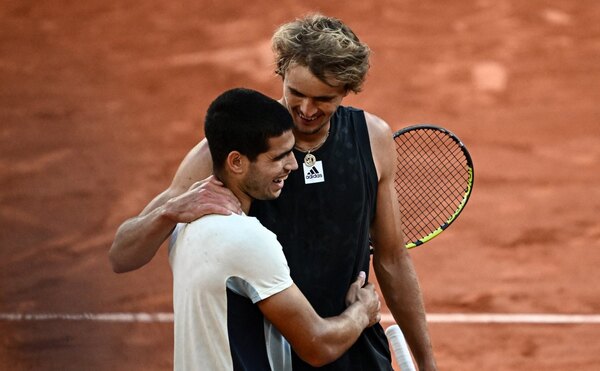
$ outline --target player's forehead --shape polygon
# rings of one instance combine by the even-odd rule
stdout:
[[[288,153],[293,149],[295,142],[295,138],[293,134],[292,130],[288,130],[281,135],[269,138],[267,141],[268,147],[267,151],[261,154],[264,157],[272,159],[276,159]]]
[[[320,98],[327,97],[331,98],[345,95],[345,89],[343,83],[333,78],[328,79],[327,82],[322,81],[312,73],[308,67],[296,64],[292,64],[286,71],[284,82],[285,88],[292,93],[299,93],[299,95],[315,98]]]

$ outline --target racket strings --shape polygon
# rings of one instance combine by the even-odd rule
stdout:
[[[407,241],[412,242],[419,240],[445,224],[461,206],[465,194],[468,190],[468,185],[470,176],[467,158],[460,147],[453,138],[438,130],[420,129],[408,132],[395,138],[397,146],[398,166],[395,186],[398,194]]]

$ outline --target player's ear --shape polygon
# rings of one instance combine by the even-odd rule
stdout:
[[[228,154],[226,161],[226,164],[229,170],[234,174],[240,174],[244,172],[247,166],[248,161],[247,157],[243,155],[237,151],[233,151]]]

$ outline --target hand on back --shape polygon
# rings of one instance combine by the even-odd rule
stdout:
[[[381,318],[380,311],[381,305],[378,293],[377,293],[373,284],[371,283],[364,285],[366,277],[365,273],[361,271],[357,279],[350,287],[346,296],[346,304],[349,306],[356,302],[359,302],[364,305],[369,319],[369,327],[379,322]]]

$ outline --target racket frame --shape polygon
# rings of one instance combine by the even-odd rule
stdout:
[[[404,246],[409,249],[419,246],[429,241],[439,235],[452,224],[464,209],[472,193],[474,181],[474,169],[472,159],[470,154],[463,142],[452,132],[442,127],[430,124],[419,124],[406,127],[397,131],[393,134],[393,138],[396,143],[396,138],[408,132],[418,130],[434,130],[442,132],[456,143],[466,158],[468,177],[466,188],[461,201],[458,206],[458,207],[450,217],[436,229],[428,234],[414,241],[410,241]],[[396,170],[396,179],[399,175]]]

